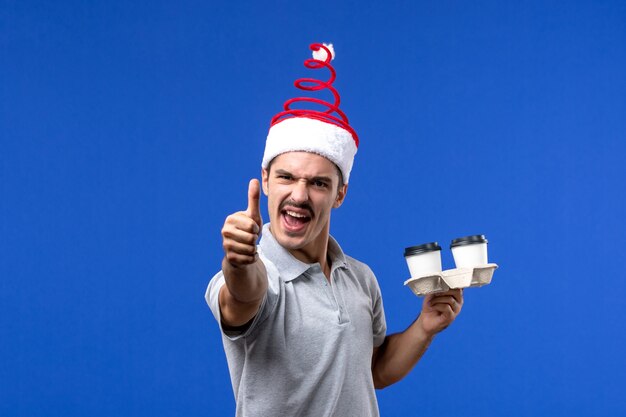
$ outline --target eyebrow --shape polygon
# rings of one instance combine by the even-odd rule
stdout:
[[[316,177],[311,178],[311,181],[318,181],[327,182],[331,184],[332,184],[332,179],[329,177],[320,176],[316,176]]]
[[[332,184],[332,178],[324,176],[317,176],[310,178],[305,178],[309,181],[322,181],[327,182]],[[282,169],[276,169],[275,174],[278,175],[288,175],[292,177],[296,177],[290,172]]]

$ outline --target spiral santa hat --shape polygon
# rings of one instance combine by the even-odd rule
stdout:
[[[325,81],[312,78],[303,78],[296,80],[294,84],[298,89],[306,91],[317,91],[328,89],[334,97],[334,104],[316,98],[306,97],[298,97],[287,100],[284,105],[284,110],[273,117],[267,138],[262,164],[264,170],[274,158],[282,153],[294,151],[302,151],[315,153],[325,157],[337,165],[342,174],[344,183],[348,183],[355,155],[357,151],[359,140],[355,131],[349,124],[348,117],[339,109],[340,97],[337,91],[332,85],[336,77],[335,69],[329,64],[334,57],[333,44],[322,44],[314,43],[309,46],[313,53],[313,58],[304,61],[304,66],[309,69],[322,69],[327,68],[330,72],[330,77]],[[291,104],[300,102],[313,103],[323,106],[327,110],[290,109]]]

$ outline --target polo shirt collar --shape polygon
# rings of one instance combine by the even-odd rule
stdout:
[[[262,254],[274,263],[284,281],[290,281],[300,276],[308,270],[315,267],[319,268],[319,263],[308,264],[301,261],[296,258],[277,242],[270,230],[270,224],[266,223],[263,227],[261,239],[259,243],[260,250]],[[331,270],[339,268],[347,268],[348,266],[345,255],[338,243],[332,236],[329,236],[328,251],[328,255],[331,261]]]

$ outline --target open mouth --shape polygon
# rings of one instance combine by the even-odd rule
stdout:
[[[281,211],[281,216],[284,224],[287,230],[294,232],[300,231],[311,221],[311,217],[306,211],[302,210],[285,209]]]

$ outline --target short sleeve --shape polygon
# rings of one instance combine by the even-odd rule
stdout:
[[[378,283],[374,276],[375,287],[375,291],[373,291],[372,310],[372,316],[373,346],[378,347],[382,345],[385,339],[387,329],[381,293]]]
[[[257,313],[249,326],[242,331],[235,331],[227,330],[222,326],[221,313],[219,305],[219,291],[225,283],[223,271],[219,271],[210,281],[205,294],[205,299],[218,324],[223,335],[228,339],[235,340],[253,335],[256,329],[274,312],[280,292],[280,280],[278,272],[275,266],[266,258],[260,254],[261,261],[265,264],[268,280],[268,289],[264,297]]]

